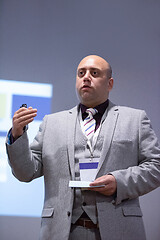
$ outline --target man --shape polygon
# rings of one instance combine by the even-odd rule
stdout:
[[[80,100],[80,104],[69,111],[65,111],[45,116],[38,133],[29,149],[27,136],[27,132],[23,130],[24,126],[32,122],[38,111],[29,107],[28,109],[22,108],[15,113],[13,119],[13,127],[7,138],[7,150],[11,167],[14,175],[21,181],[28,182],[40,176],[44,175],[45,187],[45,196],[44,207],[42,213],[42,221],[40,237],[41,240],[77,240],[81,239],[124,240],[145,240],[145,233],[142,218],[142,213],[139,204],[139,196],[147,193],[160,186],[160,149],[156,136],[144,111],[114,105],[108,100],[109,93],[112,89],[113,85],[112,71],[110,65],[102,57],[91,55],[84,58],[80,63],[77,70],[76,88]],[[96,166],[94,170],[96,180],[91,183],[89,188],[68,187],[70,180],[78,181],[83,180],[81,164],[89,166]],[[88,172],[85,177],[91,177],[93,168],[91,167],[84,171]],[[89,107],[89,113],[85,112]],[[85,125],[89,126],[86,131]],[[92,126],[88,125],[93,121]],[[91,112],[95,112],[93,117]],[[95,130],[91,130],[94,126]],[[89,128],[91,131],[87,132]]]

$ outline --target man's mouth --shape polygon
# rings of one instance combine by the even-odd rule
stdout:
[[[87,89],[92,88],[90,86],[86,85],[85,85],[81,87],[83,88],[81,89]]]

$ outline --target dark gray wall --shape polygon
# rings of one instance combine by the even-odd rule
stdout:
[[[78,62],[85,56],[89,54],[98,54],[105,58],[111,63],[113,70],[115,82],[114,88],[111,94],[110,99],[116,103],[146,110],[158,137],[160,137],[160,130],[159,126],[160,112],[159,104],[160,100],[160,18],[160,0],[98,0],[83,0],[79,1],[73,0],[0,0],[0,78],[12,80],[42,82],[49,83],[53,83],[53,100],[52,111],[54,112],[69,108],[73,106],[78,102],[75,93],[75,73]],[[28,239],[37,240],[40,223],[40,219],[32,218],[0,217],[0,240],[11,240]],[[152,192],[140,198],[143,211],[147,236],[147,240],[160,240],[160,210],[159,205],[160,193],[160,189],[157,189]]]

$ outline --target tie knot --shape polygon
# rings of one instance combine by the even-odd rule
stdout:
[[[89,141],[93,136],[95,131],[96,124],[96,120],[93,118],[93,114],[94,116],[98,111],[94,108],[90,108],[86,110],[86,113],[88,113],[88,115],[84,120],[84,126],[85,134],[87,137]]]
[[[93,108],[89,108],[86,110],[86,114],[87,112],[90,116],[90,113],[93,117],[96,113],[98,113],[97,109]]]

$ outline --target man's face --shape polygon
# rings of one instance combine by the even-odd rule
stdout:
[[[108,77],[107,75],[107,71],[109,67],[108,63],[103,59],[98,56],[92,55],[83,59],[80,63],[77,69],[76,86],[77,92],[81,103],[88,107],[94,107],[104,102],[108,99],[109,91],[112,89],[113,85],[113,79]]]

